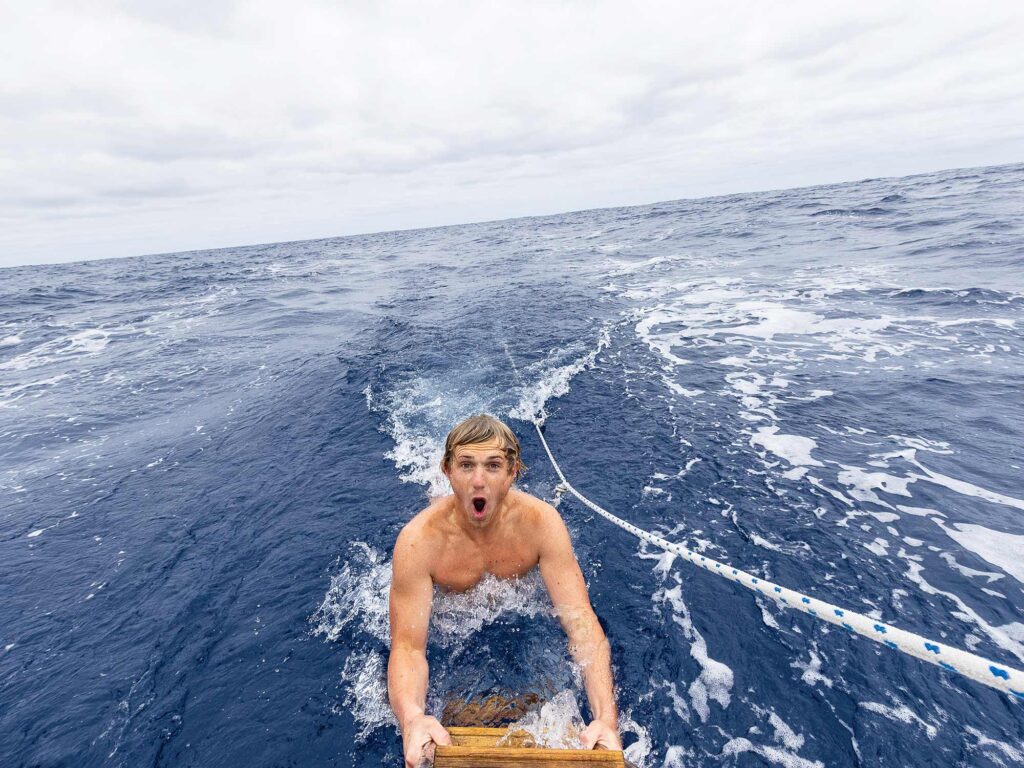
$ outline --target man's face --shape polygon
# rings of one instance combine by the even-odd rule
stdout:
[[[471,444],[458,447],[455,451],[449,468],[445,473],[450,482],[460,510],[472,525],[482,527],[488,524],[511,487],[514,477],[501,446],[497,441],[486,443]]]

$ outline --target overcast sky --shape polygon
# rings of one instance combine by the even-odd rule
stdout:
[[[205,0],[93,1],[0,0],[0,266],[186,250],[448,224],[963,167],[1024,161],[1024,2],[664,2],[498,2],[430,3]]]

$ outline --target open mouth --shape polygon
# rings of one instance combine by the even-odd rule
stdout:
[[[482,497],[474,497],[472,501],[475,511],[479,514],[483,512],[486,505],[486,499]]]

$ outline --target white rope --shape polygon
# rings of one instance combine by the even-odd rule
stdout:
[[[785,608],[796,609],[887,646],[957,673],[1024,700],[1024,672],[875,620],[867,616],[836,606],[763,579],[666,540],[631,524],[602,508],[579,493],[568,481],[555,459],[538,423],[533,421],[536,431],[551,463],[565,488],[594,512],[641,539],[675,554],[708,571],[732,580],[751,590],[774,599]]]

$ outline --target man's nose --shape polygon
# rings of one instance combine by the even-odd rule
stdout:
[[[474,487],[483,487],[485,484],[485,473],[483,468],[477,468],[472,471],[471,480]]]

